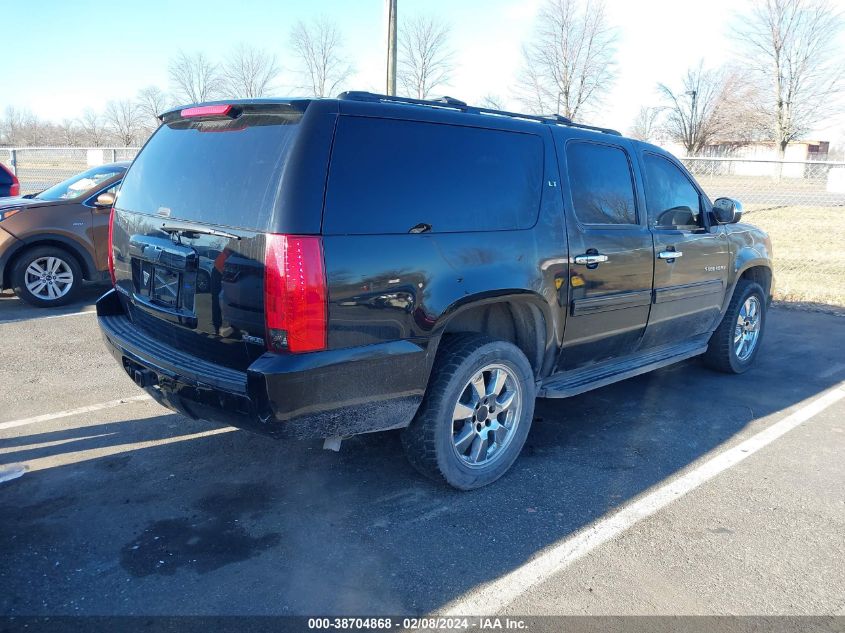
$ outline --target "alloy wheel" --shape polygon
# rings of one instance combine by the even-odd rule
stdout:
[[[740,309],[734,332],[734,348],[737,359],[744,362],[750,358],[753,353],[759,338],[762,312],[760,300],[757,296],[753,295],[747,298]]]
[[[74,278],[70,265],[63,259],[53,256],[46,256],[35,259],[27,266],[24,276],[24,282],[27,289],[31,294],[41,300],[52,301],[65,296],[73,286]]]
[[[513,370],[502,364],[490,364],[475,374],[464,387],[454,408],[452,424],[452,446],[460,460],[467,466],[473,468],[487,467],[502,456],[515,435],[522,416],[522,397],[520,385]]]

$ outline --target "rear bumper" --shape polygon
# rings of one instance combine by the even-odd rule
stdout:
[[[397,341],[355,348],[295,355],[264,354],[244,372],[207,362],[147,336],[133,324],[124,312],[116,292],[112,289],[97,301],[97,312],[101,333],[108,349],[130,377],[162,405],[193,418],[205,419],[281,438],[315,438],[352,435],[407,426],[415,414],[424,393],[428,369],[425,349],[408,341]]]

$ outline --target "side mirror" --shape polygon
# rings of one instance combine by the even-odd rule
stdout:
[[[743,213],[743,208],[740,201],[730,198],[723,197],[715,200],[713,204],[713,210],[716,220],[719,224],[725,224],[736,223],[740,221]]]
[[[101,209],[106,208],[110,208],[114,206],[115,200],[115,194],[110,192],[105,192],[98,195],[94,203],[96,207]]]

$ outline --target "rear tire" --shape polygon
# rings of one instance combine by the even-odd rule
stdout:
[[[712,369],[727,373],[741,374],[751,368],[760,349],[765,329],[767,310],[764,290],[758,283],[742,278],[737,284],[731,301],[721,323],[711,337],[704,358],[705,364]]]
[[[12,284],[15,294],[24,301],[36,307],[47,308],[65,305],[75,299],[82,285],[82,270],[76,258],[64,249],[47,245],[31,248],[17,258],[12,273]]]
[[[462,490],[479,488],[495,481],[509,469],[519,454],[527,437],[533,417],[536,392],[532,368],[522,351],[512,344],[475,334],[448,335],[441,344],[424,399],[413,421],[402,433],[402,441],[407,457],[415,468],[428,477]]]

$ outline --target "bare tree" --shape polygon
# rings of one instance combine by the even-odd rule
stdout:
[[[125,147],[131,146],[138,140],[142,130],[142,117],[140,109],[133,100],[110,100],[106,105],[104,116],[107,128],[117,143]]]
[[[697,67],[689,69],[683,79],[681,89],[674,89],[663,83],[658,83],[657,90],[666,105],[665,131],[672,140],[682,144],[688,156],[696,155],[720,132],[721,120],[719,114],[720,102],[722,97],[721,80],[716,71],[704,69],[700,62]]]
[[[99,113],[89,107],[84,112],[82,116],[79,120],[80,127],[82,128],[83,139],[86,145],[94,147],[102,147],[105,143],[107,131],[103,119]]]
[[[39,146],[48,144],[49,139],[51,135],[51,124],[43,121],[31,113],[29,115],[25,122],[25,136],[24,141],[26,145],[33,146]]]
[[[629,136],[636,139],[648,142],[655,140],[658,129],[658,121],[661,110],[659,107],[642,106],[635,118],[629,130]]]
[[[156,129],[160,122],[157,116],[162,113],[167,109],[171,102],[170,98],[166,93],[156,86],[149,86],[139,90],[136,100],[140,118],[139,124],[149,133]]]
[[[4,143],[10,146],[18,146],[24,144],[24,132],[26,113],[10,105],[5,108],[4,117],[0,126],[0,134]]]
[[[8,106],[5,111],[1,131],[6,143],[12,146],[33,146],[44,145],[49,139],[51,135],[51,124],[40,120],[30,109],[20,109],[13,106]]]
[[[226,95],[236,98],[257,98],[267,96],[272,89],[273,83],[279,75],[281,70],[277,62],[276,56],[264,50],[243,43],[238,45],[228,57],[222,68]]]
[[[299,60],[301,66],[300,71],[304,78],[306,85],[299,87],[315,97],[324,97],[333,95],[341,84],[353,74],[353,67],[346,60],[343,54],[343,39],[339,28],[325,16],[308,23],[300,21],[295,24],[291,32],[291,44],[294,56]]]
[[[828,0],[756,0],[750,14],[744,17],[736,32],[742,43],[745,60],[766,90],[759,102],[760,108],[770,121],[771,137],[775,141],[780,157],[784,156],[788,143],[804,134],[841,104],[836,103],[845,82],[845,57],[838,48],[837,37],[843,26],[843,17]]]
[[[486,95],[481,99],[480,103],[482,107],[498,110],[504,110],[504,103],[501,97],[495,94],[490,93]]]
[[[82,140],[82,131],[78,123],[72,119],[64,118],[56,127],[56,135],[58,143],[65,146],[72,147],[80,145]]]
[[[168,68],[170,78],[175,96],[183,102],[196,103],[212,100],[222,95],[223,79],[218,65],[212,62],[201,51],[190,55],[181,50],[176,56],[170,60]]]
[[[716,140],[744,143],[755,137],[759,126],[751,106],[753,91],[737,70],[731,68],[705,69],[702,62],[696,67],[689,69],[683,79],[680,89],[675,90],[664,84],[658,84],[657,89],[665,104],[666,117],[663,128],[671,139],[683,145],[688,155],[698,155],[704,147]]]
[[[433,89],[448,82],[451,73],[454,68],[452,61],[452,52],[449,47],[449,27],[436,17],[420,15],[410,18],[399,33],[400,50],[398,78],[408,96],[420,99],[427,99]]]
[[[560,103],[554,88],[549,89],[549,83],[540,64],[530,62],[531,53],[526,45],[522,46],[523,66],[517,77],[516,86],[517,94],[516,99],[520,102],[531,112],[537,114],[552,113]],[[559,106],[557,112],[559,113]]]
[[[518,99],[533,113],[547,113],[552,111],[575,120],[585,111],[598,105],[611,87],[615,76],[614,68],[616,33],[607,21],[603,0],[547,0],[540,12],[531,42],[523,46],[523,67],[517,79]]]

